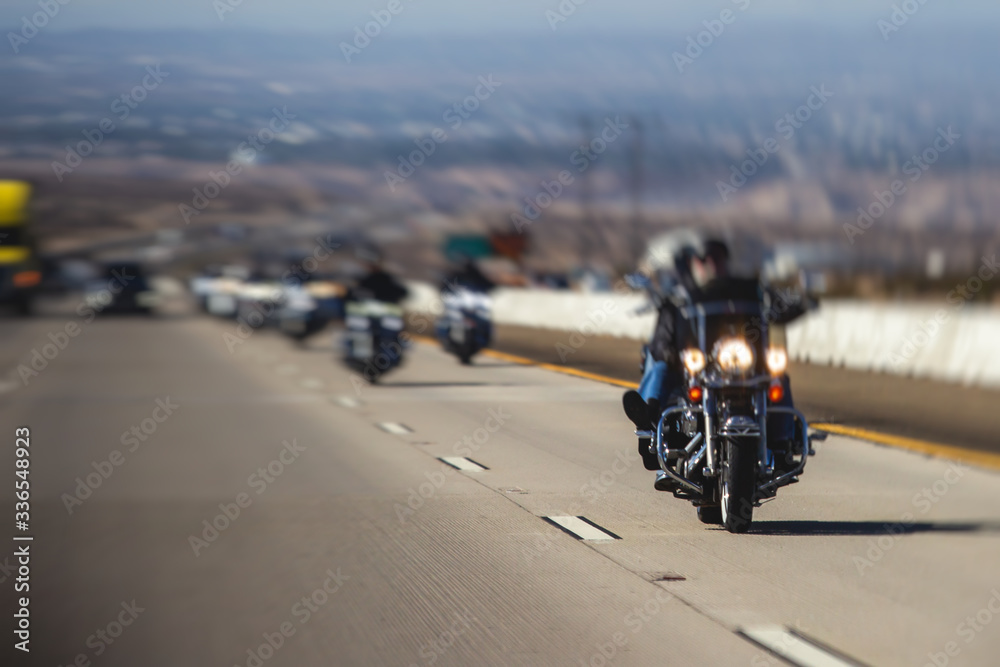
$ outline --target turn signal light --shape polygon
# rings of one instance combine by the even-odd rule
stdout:
[[[13,278],[13,282],[16,287],[29,287],[38,284],[41,280],[41,272],[32,270],[30,271],[24,271],[14,274]]]
[[[689,400],[693,403],[701,403],[703,396],[703,391],[701,387],[697,386],[691,386],[688,391],[688,396]]]
[[[771,403],[778,403],[784,398],[784,390],[783,385],[779,382],[775,383],[771,384],[768,390],[768,397]]]

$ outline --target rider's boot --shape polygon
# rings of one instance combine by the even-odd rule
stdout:
[[[638,431],[650,433],[654,427],[650,407],[638,392],[631,390],[623,394],[623,407],[626,414],[633,423]],[[652,439],[649,435],[639,436],[637,447],[645,468],[649,470],[660,470],[659,462],[655,453],[652,449]]]
[[[635,424],[636,430],[645,431],[650,431],[653,427],[648,404],[636,390],[628,390],[623,396],[623,407],[627,417]]]

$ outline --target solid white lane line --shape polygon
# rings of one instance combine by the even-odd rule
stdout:
[[[592,524],[580,517],[574,516],[550,516],[543,518],[582,540],[593,541],[611,541],[619,537]]]
[[[479,472],[487,470],[487,468],[465,457],[439,457],[441,461],[457,469],[466,471]]]
[[[414,432],[406,426],[402,424],[391,422],[383,422],[376,424],[379,428],[389,433],[399,435],[405,435]]]
[[[357,408],[361,405],[360,401],[352,397],[348,396],[340,396],[336,397],[331,397],[335,402],[344,407],[351,408]]]
[[[803,667],[856,667],[855,663],[849,662],[838,657],[779,626],[758,626],[742,629],[741,633],[755,642],[796,665]]]

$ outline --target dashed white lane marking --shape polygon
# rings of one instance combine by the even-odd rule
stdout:
[[[281,375],[289,375],[297,373],[299,370],[299,366],[292,364],[283,364],[279,365],[275,368],[275,372]]]
[[[326,385],[323,381],[317,378],[306,378],[301,381],[301,386],[308,389],[321,389]]]
[[[594,541],[609,541],[621,538],[620,537],[596,525],[582,517],[574,516],[551,516],[542,518],[567,532],[581,540]]]
[[[405,425],[393,422],[382,422],[377,424],[379,428],[389,433],[399,435],[411,434],[413,431]]]
[[[753,641],[792,663],[801,667],[857,667],[857,663],[846,660],[779,626],[757,626],[741,629],[741,633]]]
[[[336,396],[330,398],[343,407],[352,408],[357,408],[361,406],[361,402],[353,397],[347,396]]]
[[[470,459],[463,457],[440,457],[440,460],[448,465],[460,470],[466,471],[477,472],[488,470],[486,467],[481,465]]]

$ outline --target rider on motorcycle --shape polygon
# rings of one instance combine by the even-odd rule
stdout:
[[[374,248],[363,246],[356,250],[356,256],[364,265],[367,272],[349,291],[345,300],[345,313],[344,360],[348,366],[361,374],[370,383],[375,384],[380,377],[403,362],[405,343],[403,339],[403,311],[400,304],[408,295],[408,289],[383,268],[380,255]]]
[[[440,292],[444,294],[457,292],[460,288],[478,292],[489,292],[495,288],[496,284],[481,271],[473,259],[467,257],[462,259],[460,265],[445,277],[440,287]]]
[[[724,300],[745,301],[760,301],[765,311],[775,313],[769,323],[780,325],[788,323],[806,312],[812,305],[799,299],[790,303],[772,289],[760,284],[758,280],[734,277],[730,273],[728,248],[724,242],[710,238],[704,242],[700,251],[686,246],[676,255],[674,269],[677,278],[666,294],[658,295],[658,317],[652,340],[644,350],[643,376],[638,391],[630,390],[623,395],[623,409],[638,431],[651,432],[656,426],[662,409],[676,402],[683,389],[684,374],[680,361],[680,352],[691,329],[682,312],[683,307],[693,304]],[[661,470],[655,454],[650,451],[650,436],[639,436],[638,450],[648,470]],[[795,427],[790,423],[775,425],[774,438],[792,438],[788,430]],[[785,389],[781,405],[792,406],[790,383],[786,374],[781,379]],[[785,309],[771,308],[780,301]],[[661,472],[657,479],[658,485],[665,475]]]
[[[361,262],[366,274],[349,290],[346,297],[346,301],[356,301],[364,299],[368,299],[384,303],[399,304],[408,297],[409,291],[401,282],[385,270],[380,253],[374,248],[362,247],[357,250],[356,255]]]
[[[492,326],[490,320],[490,305],[489,292],[496,287],[495,283],[483,274],[471,258],[464,257],[457,268],[444,278],[440,288],[441,300],[445,311],[436,323],[436,333],[445,350],[457,356],[463,365],[470,364],[474,355],[489,345],[492,338]]]

